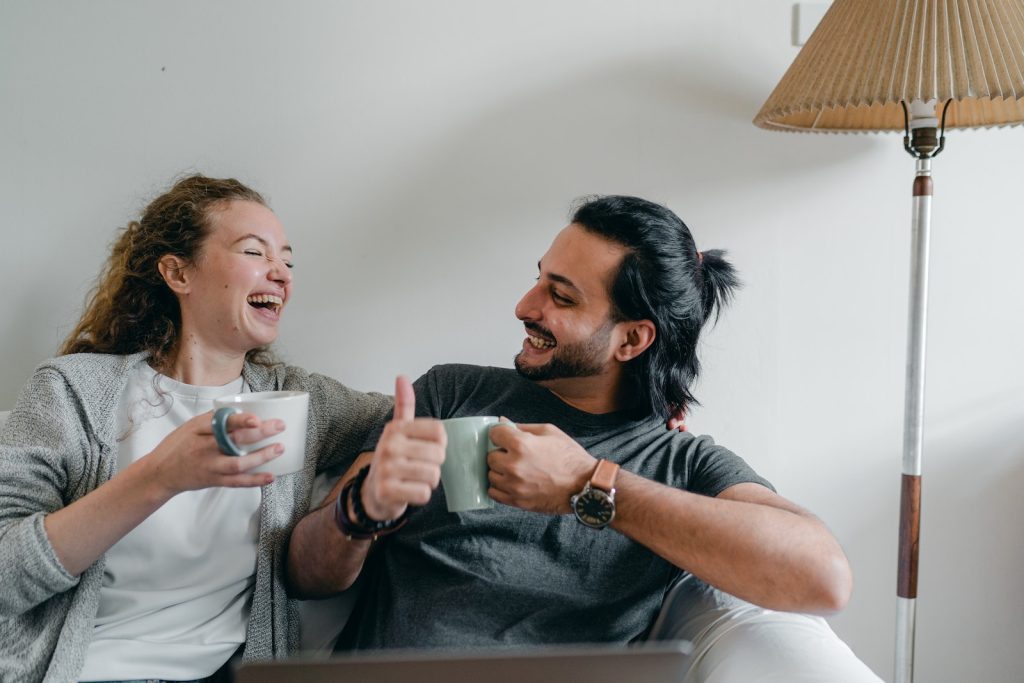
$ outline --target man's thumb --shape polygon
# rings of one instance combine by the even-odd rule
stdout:
[[[394,420],[399,421],[410,421],[414,419],[415,415],[415,396],[412,384],[406,376],[400,375],[396,377],[395,388]]]

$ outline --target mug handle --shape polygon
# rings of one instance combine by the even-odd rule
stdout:
[[[230,406],[226,406],[217,409],[214,413],[212,420],[212,429],[215,440],[221,452],[226,455],[233,456],[240,456],[247,455],[248,452],[238,447],[231,439],[227,431],[227,421],[230,416],[234,414],[244,412],[239,408]]]

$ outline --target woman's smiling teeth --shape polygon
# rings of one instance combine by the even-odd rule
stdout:
[[[537,349],[545,349],[554,348],[556,344],[554,341],[549,341],[531,334],[527,333],[528,337],[528,340],[533,347]]]
[[[270,294],[255,294],[247,297],[247,302],[251,305],[258,307],[264,307],[269,308],[276,312],[280,311],[283,304],[283,299],[278,296]]]

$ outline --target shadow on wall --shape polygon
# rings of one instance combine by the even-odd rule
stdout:
[[[931,445],[935,458],[934,472],[925,469],[922,497],[922,561],[919,586],[919,652],[929,666],[921,669],[922,680],[1014,680],[1019,678],[1020,635],[1024,630],[1024,586],[1019,579],[1024,560],[1024,542],[1020,530],[1024,514],[1024,415],[1018,389],[965,408],[956,418],[934,427]],[[964,646],[958,651],[947,646],[958,642]]]
[[[1017,392],[1008,391],[964,407],[955,415],[929,415],[926,420],[926,439],[922,472],[922,520],[916,630],[916,670],[921,680],[1016,680],[1020,634],[1024,628],[1024,590],[1019,579],[1019,568],[1024,565],[1024,547],[1019,530],[1024,511],[1024,417]],[[840,635],[858,634],[849,642],[870,667],[885,677],[891,676],[895,632],[898,505],[901,455],[896,441],[889,460],[864,459],[872,467],[855,481],[833,482],[834,496],[858,495],[864,497],[863,516],[843,538],[856,573],[855,597],[847,611],[833,621]]]
[[[44,360],[57,355],[58,347],[77,321],[80,309],[64,311],[39,306],[38,302],[48,302],[59,301],[63,294],[60,283],[41,281],[33,289],[32,299],[18,297],[13,300],[11,308],[6,314],[12,320],[26,321],[24,325],[9,327],[9,333],[0,337],[0,344],[5,360],[0,366],[0,410],[11,410],[16,398],[38,364]],[[54,316],[62,312],[67,317],[53,324]],[[50,320],[41,319],[40,308],[45,311]],[[51,322],[52,327],[47,327],[46,322]]]
[[[335,203],[324,211],[340,218],[323,245],[337,253],[359,254],[381,265],[381,286],[368,293],[382,305],[394,300],[399,281],[424,275],[422,257],[453,258],[437,246],[438,239],[462,241],[468,248],[493,241],[494,231],[500,230],[518,238],[533,229],[549,237],[558,225],[535,225],[538,215],[550,217],[553,209],[560,220],[572,199],[586,193],[635,193],[658,200],[683,197],[702,204],[736,202],[743,185],[798,172],[817,171],[872,152],[873,145],[841,136],[828,146],[804,136],[770,135],[750,123],[770,85],[745,82],[744,75],[709,71],[697,56],[672,54],[663,60],[608,63],[570,81],[554,82],[533,91],[509,90],[504,99],[483,110],[456,109],[443,135],[421,149],[410,150],[400,166],[377,170],[383,177],[368,195],[355,197],[347,186],[324,187]],[[341,156],[336,163],[353,164],[359,160]],[[721,82],[742,84],[723,90]],[[338,169],[339,179],[353,175]]]
[[[652,174],[662,194],[700,188],[694,195],[711,200],[726,196],[734,199],[738,185],[799,171],[818,170],[870,153],[872,146],[851,138],[837,138],[837,146],[819,144],[809,136],[770,135],[750,123],[760,104],[755,85],[725,91],[711,75],[685,63],[674,69],[666,62],[616,63],[569,82],[553,84],[541,91],[514,94],[470,121],[453,121],[449,134],[407,160],[402,168],[390,168],[386,194],[362,198],[346,196],[344,187],[334,188],[348,210],[362,212],[361,202],[381,218],[380,227],[414,239],[421,234],[407,219],[412,208],[418,222],[448,225],[455,216],[480,216],[474,209],[504,204],[511,208],[530,205],[556,188],[590,188],[595,192],[615,192],[618,186],[637,192],[651,192]],[[480,228],[474,221],[463,226],[467,233]]]

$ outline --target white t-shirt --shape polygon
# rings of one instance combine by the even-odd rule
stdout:
[[[258,488],[213,488],[177,494],[108,550],[98,612],[95,619],[93,636],[79,681],[159,678],[185,680],[207,677],[225,663],[244,640],[255,576],[261,493]],[[152,451],[171,432],[196,415],[213,409],[213,398],[248,391],[241,378],[219,388],[186,385],[156,373],[143,360],[132,371],[118,407],[118,471]]]

